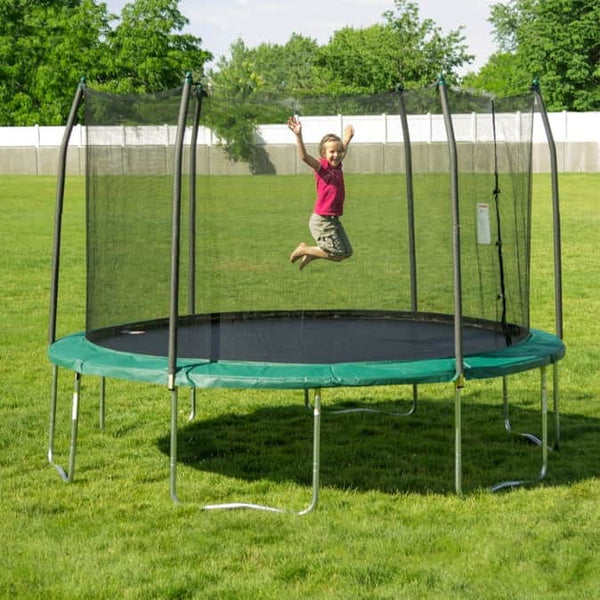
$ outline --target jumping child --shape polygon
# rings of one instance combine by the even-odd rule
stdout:
[[[323,137],[319,146],[319,161],[308,154],[303,141],[301,122],[295,117],[289,117],[287,126],[295,134],[298,156],[314,170],[315,175],[317,196],[314,209],[309,221],[309,228],[318,246],[309,246],[302,241],[291,254],[290,260],[293,264],[300,259],[300,271],[315,259],[325,259],[338,262],[352,256],[352,247],[339,218],[342,216],[345,197],[345,191],[342,162],[346,155],[348,146],[354,134],[353,125],[346,126],[344,130],[344,140],[333,134],[328,134]]]

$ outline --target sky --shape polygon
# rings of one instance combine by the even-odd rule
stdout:
[[[358,28],[383,23],[382,13],[393,8],[393,0],[252,0],[179,0],[179,10],[190,22],[185,32],[202,38],[202,48],[211,52],[216,57],[229,55],[229,45],[240,37],[249,48],[264,43],[284,44],[294,32],[316,39],[319,44],[326,44],[335,31],[347,26]],[[475,55],[475,60],[462,72],[477,71],[496,49],[492,37],[492,26],[487,22],[491,5],[500,0],[417,0],[420,18],[431,18],[446,33],[462,25],[469,53]],[[119,14],[128,0],[104,0],[110,12]]]

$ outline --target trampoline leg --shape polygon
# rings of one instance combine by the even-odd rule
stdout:
[[[542,438],[541,442],[542,454],[542,467],[539,476],[541,480],[547,475],[548,461],[548,397],[547,374],[547,370],[546,365],[540,368],[541,392],[541,406],[542,428]]]
[[[196,413],[196,388],[192,386],[190,394],[190,414],[188,418],[189,421],[193,421],[195,419]]]
[[[334,409],[328,412],[335,414],[364,413],[370,413],[383,414],[400,417],[409,416],[413,415],[417,410],[418,392],[417,385],[413,383],[413,397],[411,407],[406,411],[402,412],[381,410],[363,407],[359,407],[343,409]],[[310,411],[313,410],[310,401],[308,389],[304,389],[304,404],[306,409]]]
[[[54,441],[56,422],[57,391],[58,381],[58,366],[54,364],[52,374],[51,394],[50,413],[49,431],[48,452],[47,457],[50,464],[55,467],[64,481],[67,481],[67,476],[64,470],[54,462]]]
[[[541,440],[531,434],[519,434],[522,436],[534,442],[540,446],[542,455],[542,465],[538,476],[538,480],[544,479],[547,473],[548,467],[548,452],[550,449],[548,445],[548,397],[547,370],[546,366],[540,367],[540,394],[542,429]],[[532,480],[508,480],[494,485],[490,488],[492,492],[515,488],[524,485],[532,484]]]
[[[100,431],[104,431],[105,427],[105,388],[106,386],[105,381],[105,377],[100,377],[100,393],[99,416],[99,427]]]
[[[320,479],[320,432],[321,410],[321,389],[315,389],[315,397],[313,411],[314,420],[313,427],[313,471],[312,494],[312,500],[309,506],[305,509],[299,512],[298,515],[304,515],[314,511],[318,503]]]
[[[178,408],[178,391],[176,387],[171,390],[171,426],[170,449],[170,491],[171,499],[176,503],[180,503],[177,493],[177,458],[178,454],[177,450],[178,440],[177,424]]]
[[[75,462],[77,446],[79,408],[79,404],[81,384],[81,373],[75,373],[75,378],[72,402],[71,438],[69,454],[69,458],[67,480],[69,482],[73,481],[75,470]]]
[[[464,386],[464,381],[462,375],[455,381],[455,489],[457,495],[462,495],[462,409],[461,402],[462,390]]]
[[[502,380],[503,382],[503,404],[504,420],[505,428],[508,433],[513,433],[512,425],[511,425],[509,413],[509,409],[507,376],[503,376]],[[542,442],[537,436],[531,433],[516,433],[515,435],[522,437],[534,444],[541,446]]]
[[[507,377],[506,375],[502,377],[502,390],[503,406],[504,422],[505,428],[508,433],[512,433],[512,427],[510,421],[509,411],[508,392],[508,388]]]
[[[63,468],[54,461],[54,441],[56,418],[57,392],[58,368],[56,365],[53,370],[51,397],[48,460],[56,469],[65,483],[71,483],[74,477],[77,440],[81,373],[75,373],[75,380],[72,404],[71,439],[70,444],[68,468],[66,472]]]
[[[267,506],[258,504],[238,502],[207,505],[202,506],[201,509],[206,510],[213,510],[250,509],[281,513],[291,513],[301,516],[314,511],[318,503],[320,479],[320,434],[321,412],[321,389],[315,389],[315,395],[314,406],[312,407],[313,415],[313,466],[312,489],[312,498],[310,504],[304,509],[298,512],[287,509]],[[308,389],[304,391],[306,407],[311,409],[308,397],[309,396]]]
[[[553,400],[554,422],[554,439],[553,448],[557,451],[560,447],[560,413],[559,390],[559,367],[558,363],[554,363],[553,368]]]

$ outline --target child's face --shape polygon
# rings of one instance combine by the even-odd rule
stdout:
[[[335,167],[339,165],[341,162],[343,154],[343,146],[339,142],[335,141],[330,141],[324,144],[322,156],[326,159],[329,164]]]

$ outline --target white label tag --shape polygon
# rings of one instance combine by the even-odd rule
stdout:
[[[483,203],[477,203],[477,242],[480,244],[484,244],[488,245],[491,244],[491,234],[489,212],[489,204]]]

